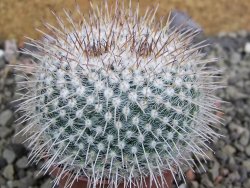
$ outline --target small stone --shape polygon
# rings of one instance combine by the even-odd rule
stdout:
[[[12,122],[13,118],[13,114],[11,110],[7,110],[3,111],[0,115],[0,124],[3,126],[9,126]]]
[[[3,153],[3,157],[8,163],[9,164],[13,163],[13,162],[16,158],[16,157],[15,153],[11,150],[7,149],[5,149]]]
[[[7,181],[7,184],[8,188],[13,188],[14,186],[14,185],[13,181]]]
[[[27,176],[19,180],[19,184],[18,188],[26,188],[30,187],[34,184],[34,180],[33,177],[29,176]]]
[[[13,186],[13,188],[17,187],[20,188],[20,180],[16,180],[12,181],[9,181],[7,182],[8,188],[12,188]]]
[[[241,60],[241,54],[236,52],[231,52],[231,58],[230,58],[232,63],[234,64],[238,64]]]
[[[229,129],[232,131],[235,131],[238,135],[239,133],[239,135],[243,133],[245,129],[237,124],[233,122],[232,121],[229,125]]]
[[[247,53],[250,53],[250,43],[248,41],[245,45],[244,51]]]
[[[229,155],[222,151],[222,149],[217,151],[216,152],[216,157],[221,161],[219,162],[223,165],[225,165],[227,161]]]
[[[248,130],[245,130],[241,135],[240,140],[239,141],[241,145],[246,146],[247,146],[249,141],[249,137],[250,135]]]
[[[242,188],[242,186],[240,182],[233,182],[233,186],[234,184],[233,188]]]
[[[239,36],[245,38],[247,37],[248,33],[248,32],[244,30],[239,30],[241,31],[238,31]]]
[[[17,158],[20,158],[26,155],[27,153],[27,151],[25,147],[23,146],[25,145],[19,144],[18,144],[14,143],[16,144],[11,144],[11,146],[10,146],[13,151],[14,151]]]
[[[186,177],[188,181],[192,181],[196,178],[195,174],[192,169],[189,169],[186,173]]]
[[[239,171],[234,171],[234,172],[229,174],[229,179],[232,181],[239,181],[240,180],[240,176],[238,172]]]
[[[242,165],[246,168],[249,173],[250,171],[250,160],[245,160],[247,161],[243,161]]]
[[[201,183],[207,187],[208,188],[214,188],[214,185],[213,184],[206,174],[202,176]]]
[[[27,176],[33,178],[34,178],[34,171],[27,171]]]
[[[228,155],[231,155],[235,153],[236,151],[236,149],[234,147],[230,145],[226,145],[222,150],[224,150],[222,151]]]
[[[49,179],[41,185],[41,188],[51,188],[52,186],[51,180]]]
[[[13,130],[7,127],[3,126],[1,126],[0,129],[0,138],[4,138],[3,139],[10,136],[12,134]]]
[[[4,51],[0,49],[0,69],[4,68],[5,64],[5,61],[3,57],[4,53]]]
[[[234,87],[228,87],[227,89],[228,99],[240,100],[244,99],[248,99],[249,97],[249,95],[248,95],[244,93],[243,93],[236,88]]]
[[[6,166],[3,171],[3,175],[6,179],[11,180],[15,179],[14,178],[14,169],[12,164],[11,164],[7,166]]]
[[[0,157],[0,169],[2,169],[7,165],[7,161],[2,157]]]
[[[224,168],[220,169],[220,175],[225,176],[227,176],[229,174],[229,170],[227,168]]]
[[[223,38],[221,37],[226,37],[228,35],[226,34],[228,33],[221,31],[218,33],[218,37]]]
[[[239,169],[239,171],[241,179],[240,178],[241,182],[244,182],[248,177],[247,173],[247,169],[245,167],[241,166]]]
[[[235,159],[232,155],[231,157],[230,155],[228,163],[228,168],[232,171],[237,171],[239,167],[237,163],[236,165]]]
[[[245,188],[249,188],[250,186],[250,179],[248,179],[245,183],[244,181],[243,187]]]
[[[248,156],[250,157],[250,145],[246,147],[245,152],[247,155]]]
[[[16,162],[16,166],[21,169],[26,168],[28,163],[28,158],[25,156],[21,158]]]
[[[209,150],[207,151],[205,151],[206,156],[207,156],[210,158],[208,159],[212,161],[217,159],[215,159],[215,153],[213,151]],[[219,140],[218,141],[219,143]]]
[[[229,54],[228,52],[230,52],[238,48],[238,44],[236,42],[236,38],[232,38],[227,36],[223,37],[219,40],[219,42],[221,44],[219,44],[223,49],[226,53],[227,51],[227,57]]]
[[[4,93],[4,94],[7,99],[11,98],[12,94],[13,93],[9,90],[5,90]]]
[[[179,188],[187,188],[187,185],[186,184],[183,184],[179,185]]]
[[[216,185],[220,183],[223,179],[223,177],[221,176],[217,176],[215,179],[215,183]]]
[[[241,151],[239,152],[244,152],[245,149],[243,145],[242,145],[237,141],[236,140],[233,144],[237,150]]]
[[[15,60],[18,54],[16,42],[15,40],[6,40],[5,43],[5,52],[4,56],[6,60],[6,61],[11,62]]]
[[[1,186],[0,187],[2,188],[2,186],[6,184],[6,182],[5,178],[1,175],[0,176],[0,184]]]
[[[228,37],[233,38],[237,38],[237,33],[233,32],[229,32],[228,34],[227,32]]]
[[[4,52],[1,48],[0,50],[0,57],[1,59],[4,55]]]
[[[219,168],[220,166],[218,162],[216,161],[214,161],[214,163],[211,170],[210,168],[209,171],[209,175],[211,176],[212,180],[215,180],[219,174]]]
[[[191,188],[199,188],[199,185],[197,181],[192,181],[191,184]]]
[[[25,177],[26,175],[27,177],[27,174],[25,170],[23,169],[18,169],[17,174],[18,178],[20,179]]]
[[[225,145],[226,144],[224,140],[220,140],[217,142],[217,146],[220,148],[223,148]]]

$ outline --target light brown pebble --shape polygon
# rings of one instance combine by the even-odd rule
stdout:
[[[189,169],[186,173],[186,177],[188,181],[191,181],[195,180],[196,177],[194,171],[191,169]]]

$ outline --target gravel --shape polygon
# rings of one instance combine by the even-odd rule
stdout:
[[[18,80],[17,76],[14,76],[14,71],[9,67],[7,65],[20,60],[23,56],[17,53],[17,47],[15,41],[5,41],[4,44],[0,44],[0,48],[5,45],[4,49],[0,49],[0,188],[39,188],[41,187],[48,188],[52,187],[51,183],[51,179],[47,176],[41,175],[37,175],[38,168],[39,164],[38,165],[28,164],[28,151],[22,143],[23,139],[14,136],[19,126],[17,126],[14,120],[18,120],[18,115],[14,113],[16,103],[12,103],[13,100],[19,98],[16,94],[17,87],[16,86],[16,80]]]
[[[243,164],[243,168],[244,166],[249,173],[250,171],[250,159],[243,161],[242,166]]]
[[[4,168],[7,164],[7,161],[2,157],[0,157],[0,170]]]
[[[1,139],[5,139],[7,137],[11,136],[12,132],[13,134],[13,129],[5,127],[2,127],[1,125],[0,130],[0,137]]]
[[[16,157],[15,153],[14,152],[14,151],[7,149],[6,148],[3,152],[3,157],[8,163],[9,164],[13,163],[15,161]]]
[[[245,45],[244,51],[247,53],[250,53],[250,42],[247,42]]]
[[[7,110],[3,111],[0,115],[0,122],[1,126],[5,127],[3,126],[9,126],[11,123],[13,119],[13,114],[11,110]]]
[[[186,185],[182,180],[178,180],[181,187],[194,188],[250,188],[250,107],[250,33],[242,32],[233,33],[224,33],[217,36],[208,38],[212,45],[205,49],[209,57],[222,57],[215,66],[224,70],[222,78],[228,87],[219,90],[217,95],[229,103],[221,104],[224,111],[224,126],[218,125],[219,129],[219,133],[225,135],[215,143],[210,145],[215,152],[208,151],[207,155],[212,159],[206,162],[202,161],[203,165],[206,170],[206,173],[197,162],[196,172],[188,171]],[[19,128],[13,120],[18,119],[18,114],[13,113],[15,110],[14,105],[17,103],[9,103],[18,97],[16,90],[16,80],[22,79],[14,75],[12,70],[8,70],[7,64],[17,57],[16,61],[28,62],[27,56],[19,55],[15,52],[16,47],[13,41],[6,41],[7,47],[5,49],[0,49],[3,53],[0,57],[0,153],[0,187],[3,188],[48,188],[52,187],[50,177],[42,174],[37,175],[39,170],[39,165],[27,164],[28,151],[22,143],[23,137],[13,137]]]
[[[248,147],[247,145],[245,152],[248,157],[250,157],[250,144]]]
[[[22,169],[26,168],[28,164],[28,159],[25,155],[24,157],[20,158],[16,163],[17,168]]]
[[[231,145],[227,145],[221,150],[228,156],[229,156],[233,155],[236,151],[236,149]]]
[[[249,166],[250,146],[249,140],[250,138],[250,118],[249,114],[250,98],[249,82],[250,76],[250,33],[240,33],[228,34],[212,38],[211,40],[214,46],[209,48],[209,56],[214,57],[223,57],[217,64],[217,66],[224,69],[223,80],[226,83],[227,87],[218,91],[218,95],[224,100],[229,103],[222,104],[225,113],[224,116],[224,126],[220,126],[220,133],[224,135],[217,143],[213,144],[214,154],[215,160],[208,161],[205,165],[208,169],[208,173],[202,173],[196,176],[195,182],[198,182],[199,186],[191,181],[188,185],[192,188],[199,187],[231,187],[250,188],[249,180],[250,176]],[[194,171],[198,174],[197,170]]]
[[[3,176],[8,180],[13,180],[14,178],[14,168],[12,164],[10,164],[6,166],[3,171]]]

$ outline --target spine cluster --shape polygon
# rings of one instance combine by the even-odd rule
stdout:
[[[169,23],[162,20],[157,22],[155,18],[156,9],[148,10],[143,17],[139,17],[139,8],[133,10],[130,3],[129,8],[117,1],[115,8],[111,8],[106,4],[100,7],[93,7],[87,18],[83,16],[80,23],[73,20],[69,12],[65,11],[67,25],[61,17],[56,16],[59,28],[46,23],[45,25],[53,35],[45,34],[48,40],[44,41],[31,40],[30,45],[35,46],[41,51],[37,54],[24,49],[24,53],[30,54],[38,60],[37,66],[24,84],[28,92],[23,95],[20,110],[25,111],[22,122],[29,122],[22,132],[30,134],[29,139],[31,150],[31,160],[37,161],[46,158],[43,169],[48,170],[55,165],[63,169],[58,176],[58,181],[66,171],[72,173],[74,177],[68,183],[69,188],[74,180],[81,176],[87,177],[94,186],[98,181],[107,180],[111,187],[117,187],[120,182],[126,182],[127,188],[135,183],[139,185],[144,184],[144,178],[148,177],[159,186],[163,183],[157,181],[157,176],[163,177],[163,173],[169,169],[173,175],[178,171],[183,175],[182,170],[184,165],[191,166],[195,165],[192,155],[199,161],[200,157],[207,158],[204,149],[210,149],[207,144],[219,135],[209,126],[218,122],[216,104],[219,100],[215,97],[214,92],[219,86],[211,78],[218,73],[205,65],[215,60],[203,59],[203,55],[199,50],[204,46],[194,45],[190,42],[197,32],[193,31],[180,32],[176,30],[169,30]],[[82,16],[81,12],[77,9],[78,13]]]

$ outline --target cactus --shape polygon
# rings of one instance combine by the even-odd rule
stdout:
[[[47,40],[40,41],[31,39],[29,44],[38,48],[40,52],[34,52],[24,49],[23,53],[30,54],[39,61],[23,85],[28,90],[22,97],[23,101],[20,105],[19,110],[24,111],[23,122],[28,122],[21,132],[28,133],[29,146],[31,149],[30,160],[39,161],[46,158],[42,170],[48,171],[52,166],[60,166],[62,171],[58,176],[56,182],[63,176],[64,172],[70,172],[74,179],[85,175],[94,186],[98,181],[107,180],[113,188],[125,181],[128,188],[135,182],[139,185],[144,183],[143,179],[149,176],[152,181],[156,181],[156,176],[163,176],[164,171],[170,170],[173,175],[178,172],[183,176],[183,167],[196,165],[192,156],[200,162],[200,158],[206,158],[205,150],[209,149],[208,142],[219,136],[210,125],[219,122],[215,112],[217,111],[216,104],[219,100],[215,95],[215,91],[219,86],[212,79],[218,72],[205,65],[215,59],[203,59],[204,55],[201,51],[202,45],[191,43],[197,31],[189,30],[185,32],[169,28],[170,21],[157,20],[155,16],[157,8],[147,11],[144,16],[139,17],[139,7],[133,10],[130,3],[128,8],[117,1],[114,10],[106,4],[100,7],[93,6],[88,18],[83,16],[81,22],[75,22],[69,12],[65,11],[67,22],[56,15],[59,28],[46,23],[45,25],[52,35],[43,33]],[[76,12],[82,15],[78,7]],[[69,181],[69,188],[73,181]]]

